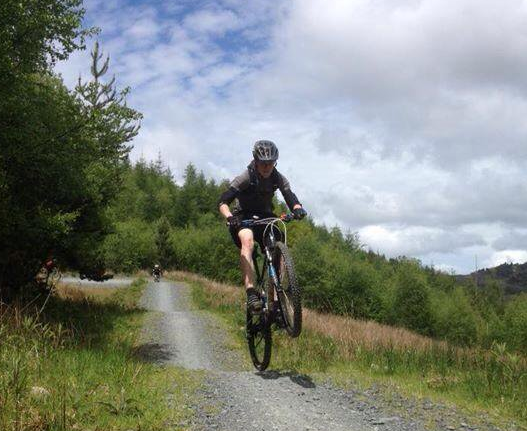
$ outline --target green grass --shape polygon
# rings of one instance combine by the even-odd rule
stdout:
[[[430,399],[443,404],[454,405],[476,424],[487,422],[501,426],[505,429],[512,429],[511,422],[521,429],[527,429],[527,371],[521,358],[508,353],[498,344],[489,352],[474,351],[471,355],[457,355],[455,349],[432,349],[425,351],[410,349],[404,351],[388,347],[380,347],[372,349],[357,345],[350,354],[349,346],[345,348],[332,338],[304,329],[300,337],[291,340],[283,331],[273,333],[273,350],[270,368],[308,374],[324,379],[328,378],[342,386],[353,384],[365,389],[372,386],[381,387],[388,404],[400,395],[411,398],[418,404],[424,399]],[[233,297],[228,300],[217,300],[222,294],[217,292],[204,281],[188,280],[193,288],[193,298],[198,307],[211,309],[225,319],[237,337],[247,356],[244,333],[240,328],[245,325],[244,309],[240,306],[244,299],[240,289],[239,303],[232,303]],[[431,419],[435,412],[429,412]]]
[[[2,309],[0,316],[0,429],[4,431],[33,430],[146,430],[185,429],[177,426],[190,418],[188,394],[192,394],[199,383],[197,377],[177,368],[165,368],[143,362],[136,353],[137,337],[146,313],[136,307],[145,284],[144,279],[133,283],[129,289],[89,289],[89,293],[67,289],[50,298],[42,314],[38,315],[38,306],[22,311],[22,304]]]

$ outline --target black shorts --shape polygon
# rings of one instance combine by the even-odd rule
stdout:
[[[265,223],[261,225],[257,225],[249,228],[253,231],[254,240],[260,245],[261,250],[264,250],[264,239],[263,237],[266,226]],[[233,241],[238,248],[241,248],[241,243],[239,238],[238,233],[240,229],[234,229],[231,227],[229,227],[229,231],[233,240]],[[275,241],[283,241],[283,238],[281,230],[275,227],[274,229]],[[248,216],[237,215],[242,220],[247,220],[252,218]],[[264,216],[260,216],[260,218],[275,217],[275,215],[271,214]],[[241,229],[246,229],[245,227]]]

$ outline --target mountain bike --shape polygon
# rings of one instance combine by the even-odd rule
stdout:
[[[263,260],[260,265],[259,261],[260,255],[256,244],[252,255],[256,276],[256,287],[263,304],[262,311],[258,313],[252,313],[247,306],[246,323],[246,334],[249,350],[253,364],[258,370],[263,371],[269,366],[271,356],[273,323],[276,329],[284,329],[290,337],[297,337],[301,334],[302,319],[301,290],[297,283],[293,262],[287,247],[287,230],[285,224],[295,219],[292,214],[285,214],[278,218],[272,218],[245,220],[241,222],[241,226],[245,228],[258,225],[265,225],[263,239],[264,239]]]

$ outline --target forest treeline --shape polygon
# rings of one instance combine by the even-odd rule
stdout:
[[[473,279],[458,281],[455,276],[424,266],[417,260],[404,257],[389,259],[365,249],[355,234],[317,225],[311,219],[288,224],[288,241],[293,253],[300,284],[304,290],[305,304],[314,309],[406,327],[420,333],[462,345],[489,347],[495,342],[506,343],[510,349],[527,353],[527,294],[505,297],[501,286],[491,279],[477,287]],[[115,231],[108,236],[104,246],[104,261],[116,271],[132,272],[140,268],[148,269],[158,260],[163,267],[191,271],[217,280],[240,284],[241,278],[238,266],[239,254],[217,209],[218,197],[228,185],[207,178],[191,164],[185,169],[183,185],[177,185],[172,178],[172,174],[160,158],[154,162],[140,161],[126,170],[122,187],[108,214],[115,222]],[[277,202],[277,213],[285,208],[283,204]]]
[[[0,4],[0,296],[3,301],[30,290],[36,273],[46,258],[55,257],[62,268],[90,274],[107,268],[127,272],[149,268],[158,261],[166,268],[185,269],[219,280],[239,283],[238,254],[217,211],[217,198],[226,185],[207,178],[191,164],[186,168],[183,185],[176,184],[171,173],[161,161],[129,163],[130,142],[138,132],[141,114],[126,105],[127,89],[118,90],[114,80],[108,77],[108,62],[96,43],[92,53],[92,77],[69,90],[54,70],[54,64],[85,46],[85,38],[95,33],[95,29],[83,28],[82,0],[3,0]],[[491,280],[477,287],[470,278],[459,283],[454,277],[423,266],[417,261],[409,258],[387,259],[364,249],[356,235],[333,228],[318,226],[310,219],[289,224],[289,240],[307,307],[406,327],[421,333],[462,345],[490,346],[494,342],[506,343],[509,348],[527,353],[527,298],[524,294],[505,299],[502,288]]]

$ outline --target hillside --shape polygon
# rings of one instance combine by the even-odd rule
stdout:
[[[517,294],[523,292],[527,292],[527,262],[521,264],[505,263],[495,267],[482,269],[467,275],[460,276],[459,279],[466,279],[470,278],[476,281],[478,285],[485,284],[493,280],[497,281],[503,288],[505,294]]]

